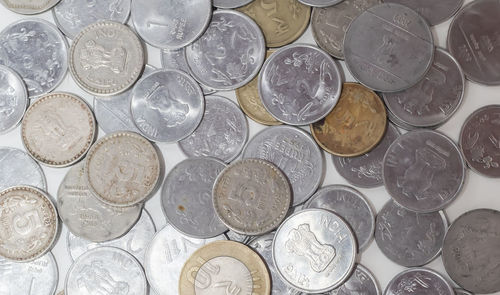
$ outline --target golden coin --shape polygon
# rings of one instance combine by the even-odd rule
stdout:
[[[384,135],[387,123],[385,106],[382,101],[375,92],[357,83],[344,83],[340,99],[334,109],[323,119],[311,125],[311,132],[316,141],[323,149],[332,154],[345,157],[352,157],[361,155],[368,152],[378,144]]]
[[[214,292],[223,288],[226,290],[240,290],[239,294],[265,295],[269,295],[271,291],[271,283],[269,273],[265,264],[258,254],[245,245],[231,241],[216,241],[206,245],[194,252],[184,265],[180,275],[179,288],[179,294],[186,295],[191,295],[220,294]]]
[[[261,28],[265,37],[267,46],[270,47],[280,47],[288,44],[294,41],[302,35],[309,23],[311,11],[310,7],[301,3],[296,0],[255,0],[249,4],[238,9],[237,10],[246,14],[252,18]]]

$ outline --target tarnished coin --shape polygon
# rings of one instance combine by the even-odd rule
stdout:
[[[144,272],[139,262],[131,255],[125,251],[114,247],[100,247],[88,251],[79,257],[71,266],[67,274],[65,284],[65,294],[93,295],[100,294],[129,294],[146,295],[148,287]]]
[[[189,157],[199,157],[204,156],[217,158],[227,163],[236,158],[241,152],[248,138],[248,123],[245,116],[238,106],[232,101],[225,97],[213,95],[205,97],[205,110],[201,122],[194,132],[184,139],[179,142],[179,146],[184,153]]]
[[[4,29],[0,34],[0,64],[8,67],[12,69],[21,76],[26,85],[30,99],[50,92],[54,89],[61,83],[65,76],[68,68],[68,49],[67,41],[58,29],[52,24],[44,20],[35,18],[21,20],[13,23]],[[33,3],[38,1],[28,1]]]
[[[397,128],[393,125],[389,123],[384,136],[377,146],[368,153],[355,157],[343,157],[332,155],[332,161],[338,173],[350,183],[358,187],[367,188],[373,188],[383,185],[382,166],[385,154],[391,144],[398,138],[400,134]]]
[[[274,263],[279,274],[283,280],[293,287],[303,292],[316,293],[326,292],[342,285],[349,277],[355,265],[357,247],[354,235],[348,225],[335,213],[322,209],[305,209],[289,217],[281,225],[277,231],[273,243],[273,255]]]
[[[455,294],[458,295],[474,295],[474,294],[470,292],[463,289],[459,289],[455,288]]]
[[[0,191],[16,185],[25,185],[39,188],[43,191],[47,191],[47,185],[44,173],[43,171],[36,161],[23,151],[19,149],[8,147],[0,147]]]
[[[349,278],[344,284],[326,294],[331,295],[356,295],[360,294],[369,295],[382,295],[380,290],[376,279],[373,275],[368,269],[361,265],[357,264],[352,274]]]
[[[94,140],[96,132],[96,124],[92,111],[85,101],[73,94],[67,93],[50,93],[38,99],[28,109],[21,124],[21,133],[23,144],[30,155],[43,164],[54,167],[63,167],[71,165],[83,158],[91,146]]]
[[[37,188],[26,186],[16,186],[7,189],[0,192],[0,227],[0,256],[13,261],[25,262],[34,260],[42,256],[50,250],[55,242],[58,232],[59,222],[56,209],[50,198],[43,192]]]
[[[181,272],[179,284],[179,294],[186,295],[201,295],[218,294],[221,284],[227,286],[227,288],[235,288],[243,294],[266,295],[271,294],[271,280],[266,265],[259,255],[246,246],[236,242],[230,241],[216,241],[203,246],[191,255],[184,265]],[[230,287],[224,282],[231,282]]]
[[[445,21],[452,17],[460,8],[465,0],[442,0],[438,2],[437,1],[427,0],[411,1],[413,0],[383,0],[384,3],[396,3],[404,5],[412,9],[417,12],[425,18],[429,23],[432,26],[436,25]]]
[[[341,93],[341,75],[338,67],[331,57],[323,51],[311,45],[293,44],[279,49],[267,59],[259,75],[258,90],[264,106],[274,118],[284,123],[292,125],[306,125],[317,121],[325,117],[336,105]]]
[[[291,185],[292,191],[292,201],[293,205],[297,205],[306,201],[318,188],[323,177],[324,170],[323,157],[321,151],[312,138],[307,132],[292,126],[275,126],[263,130],[253,137],[247,145],[243,153],[243,158],[256,158],[268,161],[276,165],[287,177]]]
[[[469,166],[475,171],[483,175],[490,177],[500,178],[500,105],[490,105],[481,108],[472,113],[466,120],[461,130],[459,142],[461,150]]]
[[[326,7],[335,5],[340,3],[344,1],[345,0],[297,0],[300,2],[310,6],[317,7]]]
[[[0,2],[7,8],[17,13],[21,14],[25,14],[29,15],[36,14],[43,12],[51,8],[61,0],[0,0]]]
[[[213,13],[212,21],[205,33],[196,41],[186,48],[186,55],[190,73],[201,83],[216,90],[233,90],[246,84],[252,80],[258,73],[265,58],[266,47],[264,37],[258,25],[249,17],[242,13],[232,10],[218,10]]]
[[[223,223],[230,229],[240,234],[253,235],[260,235],[268,232],[276,228],[284,219],[290,207],[291,201],[291,189],[286,177],[275,165],[263,160],[257,159],[245,159],[234,162],[224,169],[218,177],[214,185],[213,192],[213,203],[217,214]]]
[[[389,283],[384,293],[386,295],[397,295],[410,293],[422,295],[433,295],[437,294],[444,295],[454,295],[455,293],[452,287],[442,275],[433,270],[426,268],[410,268],[396,275]]]
[[[240,7],[245,5],[255,0],[212,0],[212,3],[214,7],[227,9]]]
[[[434,44],[431,30],[425,19],[416,12],[409,8],[399,4],[387,3],[377,5],[368,9],[351,22],[344,39],[344,57],[348,68],[354,78],[364,85],[376,91],[391,92],[404,90],[418,83],[424,76],[432,65],[434,50]]]
[[[95,143],[87,156],[85,166],[85,170],[87,181],[89,188],[95,197],[111,206],[131,206],[145,201],[150,195],[156,187],[160,176],[160,162],[158,153],[154,146],[143,137],[138,134],[131,132],[117,132],[105,136]]]
[[[20,123],[29,104],[27,89],[21,77],[11,69],[4,66],[0,66],[0,134],[5,133],[15,128]]]
[[[225,233],[225,235],[228,240],[235,241],[243,244],[247,244],[252,238],[252,236],[241,234],[235,232],[231,230],[230,230]]]
[[[375,240],[379,248],[385,256],[397,264],[408,267],[415,266],[421,266],[430,262],[440,254],[448,225],[445,215],[442,211],[429,213],[416,213],[408,210],[400,206],[391,200],[387,202],[378,214],[376,220]]]
[[[323,149],[332,154],[339,156],[348,157],[359,156],[372,150],[382,139],[385,133],[387,122],[387,118],[384,104],[377,94],[369,89],[357,83],[344,83],[341,96],[335,108],[323,119],[311,125],[311,132],[315,140]]]
[[[429,130],[417,130],[408,132],[395,140],[389,148],[384,158],[383,165],[383,171],[384,185],[391,196],[397,203],[410,210],[423,213],[438,211],[448,206],[458,195],[462,189],[466,174],[465,160],[454,142],[444,134]]]
[[[135,33],[127,26],[117,22],[111,21],[99,21],[84,28],[75,38],[71,46],[70,51],[69,65],[71,73],[76,83],[84,90],[94,95],[101,96],[109,96],[116,95],[128,89],[135,83],[142,73],[145,61],[145,56],[143,45]]]

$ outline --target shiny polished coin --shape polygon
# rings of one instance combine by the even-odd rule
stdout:
[[[96,124],[92,111],[85,101],[73,94],[67,93],[50,93],[38,99],[30,106],[25,115],[21,127],[21,133],[23,144],[30,155],[38,161],[48,166],[57,167],[63,167],[71,165],[83,158],[91,146],[94,140],[96,132]]]
[[[35,187],[40,189],[43,191],[47,191],[47,185],[45,176],[43,171],[37,162],[33,160],[34,159],[20,149],[8,147],[0,147],[0,191],[16,185],[25,185]]]
[[[293,44],[279,49],[267,59],[259,75],[258,90],[264,106],[275,119],[290,125],[305,125],[316,122],[326,116],[336,105],[341,93],[341,75],[338,67],[331,57],[325,52],[311,45]]]
[[[258,235],[266,233],[278,227],[285,217],[290,207],[291,201],[291,188],[285,175],[274,165],[266,161],[258,159],[243,159],[233,163],[224,169],[215,182],[213,190],[213,203],[217,214],[223,223],[230,229],[238,233],[249,235]]]
[[[89,188],[95,197],[107,204],[113,206],[120,206],[125,207],[135,205],[146,200],[156,187],[160,176],[160,162],[158,153],[154,146],[146,139],[138,134],[131,132],[117,132],[108,135],[102,138],[94,144],[86,159],[85,167],[85,171]]]
[[[41,13],[51,8],[61,0],[0,0],[0,3],[10,10],[20,14],[24,14],[29,15]]]
[[[240,7],[245,5],[255,0],[212,0],[212,3],[214,7],[226,9],[230,9]]]
[[[357,247],[355,237],[347,223],[333,212],[322,209],[307,209],[302,210],[287,218],[281,225],[276,233],[273,244],[273,255],[274,263],[281,278],[291,286],[303,292],[310,293],[317,293],[326,292],[342,285],[349,277],[355,265]]]
[[[434,44],[431,30],[425,19],[416,12],[409,8],[398,4],[378,4],[368,9],[351,22],[344,39],[344,55],[347,67],[356,80],[373,90],[387,92],[401,91],[414,85],[422,79],[432,65],[434,50]]]
[[[344,83],[341,96],[335,108],[323,119],[311,125],[311,132],[317,142],[323,149],[332,154],[339,156],[348,157],[359,156],[372,150],[382,139],[385,133],[387,123],[385,107],[378,95],[369,89],[357,83]]]
[[[56,209],[50,198],[43,192],[37,188],[25,186],[16,186],[7,189],[0,192],[0,227],[0,256],[8,259],[12,261],[25,262],[34,260],[42,256],[52,248],[55,242],[58,232],[59,226],[59,222]]]
[[[352,274],[349,278],[344,284],[326,294],[331,295],[356,295],[360,294],[369,295],[381,295],[382,293],[379,287],[376,279],[370,271],[365,267],[360,264],[357,264]]]
[[[410,268],[396,275],[389,283],[383,295],[396,295],[408,293],[423,295],[433,295],[437,294],[444,295],[455,295],[454,289],[442,275],[433,270],[426,268]]]
[[[29,104],[28,94],[24,82],[20,76],[10,68],[4,66],[0,66],[0,134],[8,132],[16,127],[20,123]]]
[[[336,5],[343,2],[345,0],[297,0],[300,2],[309,6],[318,7],[326,7]]]
[[[227,238],[229,240],[238,242],[244,244],[248,244],[252,238],[252,236],[241,234],[235,232],[231,230],[229,230],[224,234]]]
[[[396,3],[401,4],[410,8],[417,12],[425,18],[429,23],[432,26],[439,24],[447,20],[457,13],[457,12],[461,7],[464,1],[465,0],[443,0],[438,2],[431,0],[423,0],[418,1],[406,0],[383,0],[384,3]]]
[[[113,96],[125,91],[133,85],[141,75],[145,61],[145,54],[142,43],[134,32],[127,26],[117,22],[111,21],[99,21],[86,27],[75,37],[70,49],[70,57],[69,61],[71,74],[77,84],[84,90],[94,95],[101,96]]]

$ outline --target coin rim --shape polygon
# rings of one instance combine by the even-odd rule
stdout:
[[[448,287],[449,294],[447,295],[455,294],[454,288],[453,287],[447,279],[442,275],[436,271],[427,267],[411,267],[413,268],[406,269],[398,273],[391,279],[387,285],[385,293],[389,295],[390,294],[389,291],[391,287],[398,278],[408,273],[420,271],[418,272],[424,272],[433,274],[435,276],[445,283],[446,287]]]
[[[20,7],[18,8],[9,7],[5,2],[6,1],[2,0],[0,2],[3,6],[9,10],[18,14],[27,15],[31,15],[40,14],[48,10],[49,10],[59,3],[60,0],[52,1],[54,3],[52,4],[44,6],[42,9],[29,9]]]
[[[24,115],[28,108],[30,104],[30,100],[26,85],[24,81],[20,75],[12,69],[6,66],[2,65],[0,65],[0,71],[4,71],[13,76],[21,86],[21,94],[23,97],[23,112],[22,116],[18,117],[13,124],[11,124],[4,129],[0,129],[0,135],[2,135],[8,133],[14,129],[20,124],[23,119]]]

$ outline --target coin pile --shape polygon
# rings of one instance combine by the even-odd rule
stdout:
[[[382,294],[376,278],[358,259],[373,239],[382,253],[394,263],[408,268],[395,276],[385,288],[385,295],[422,294],[444,295],[500,292],[500,211],[484,208],[466,212],[450,224],[444,210],[461,194],[469,168],[482,176],[500,179],[500,105],[487,105],[475,111],[464,122],[458,143],[436,129],[448,121],[463,104],[466,79],[483,85],[500,85],[500,2],[496,0],[475,0],[463,6],[463,0],[273,0],[0,0],[5,7],[19,14],[38,14],[50,9],[56,25],[38,18],[23,18],[0,31],[0,133],[9,133],[20,124],[20,139],[25,150],[0,146],[0,294],[54,295],[59,281],[56,261],[51,251],[65,226],[67,247],[73,262],[64,277],[64,294],[71,295],[348,294]],[[158,191],[167,223],[159,232],[144,206]],[[49,193],[41,164],[51,168],[68,168],[54,199]],[[376,213],[368,197],[355,188],[384,187],[391,199]],[[92,106],[76,94],[56,90],[69,71],[76,85],[94,98]],[[326,151],[338,172],[350,185],[324,185]],[[452,18],[445,49],[436,47],[431,27]],[[162,153],[161,144],[174,144],[188,158],[180,161]],[[161,70],[146,64],[151,46],[161,50]],[[425,266],[440,255],[450,279]],[[310,25],[316,45],[293,43]],[[248,118],[267,127],[251,137]],[[344,82],[343,63],[357,82]],[[224,91],[235,91],[238,104],[225,96]],[[170,171],[165,168],[167,160],[177,163]]]

